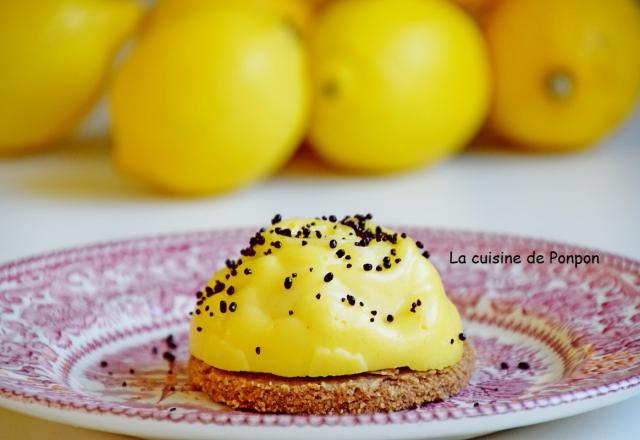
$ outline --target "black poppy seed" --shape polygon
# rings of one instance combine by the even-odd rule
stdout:
[[[213,317],[214,315],[213,311],[212,313],[211,311],[209,314],[210,317]]]
[[[508,364],[505,362],[501,362],[500,367],[501,369],[505,370],[509,368]]]
[[[345,259],[347,260],[351,260],[351,255],[346,255]]]
[[[372,264],[368,263],[366,263],[363,265],[363,269],[366,271],[368,271],[372,270],[373,267]]]
[[[168,361],[171,362],[175,361],[175,355],[172,353],[168,351],[167,351],[163,353],[163,358]]]
[[[194,315],[193,314],[193,312],[191,311],[187,314],[190,316]]]
[[[281,248],[282,244],[280,241],[276,241],[271,243],[272,246],[278,249]]]
[[[199,326],[195,329],[199,332],[203,331],[202,330],[202,327]]]
[[[230,278],[230,274],[226,274],[225,277],[226,280],[229,280]]]
[[[302,246],[305,246],[309,243],[305,240],[302,240],[301,243]]]
[[[360,301],[359,303],[360,307],[364,307],[364,302]]]
[[[154,355],[158,353],[158,348],[156,347],[152,347],[152,354],[154,354]]]
[[[282,216],[279,214],[277,214],[272,218],[271,223],[273,225],[274,225],[278,223],[282,220]]]
[[[247,268],[244,269],[244,273],[245,275],[249,275],[253,273],[251,269],[247,267]]]
[[[109,365],[108,364],[107,362],[103,360],[103,361],[100,362],[100,367],[105,368]]]
[[[210,307],[208,304],[205,308],[205,311],[209,311]]]
[[[170,410],[169,411],[171,412],[176,411],[177,408],[173,407],[168,409]]]
[[[330,240],[329,244],[330,248],[334,249],[337,245],[337,241],[335,239],[331,239],[333,240]]]
[[[466,339],[466,335],[465,337],[464,333],[460,333],[458,336],[458,337],[460,341],[465,341]]]
[[[524,370],[528,370],[530,367],[529,363],[527,362],[519,362],[517,366],[520,369]]]
[[[370,322],[374,322],[375,320],[372,316],[370,319]]]
[[[227,305],[226,301],[222,300],[219,304],[219,308],[221,313],[226,313],[227,309]]]
[[[372,310],[370,313],[374,316],[378,315],[377,314],[377,311],[376,310]]]
[[[259,355],[260,355],[261,351],[261,349],[258,345],[255,349],[256,354]]]
[[[135,374],[135,370],[134,369],[130,369],[129,372],[131,374]]]
[[[428,259],[430,258],[430,253],[428,251],[424,251],[422,254],[422,256]]]
[[[328,218],[328,220],[332,222],[336,222],[337,221],[337,217],[334,215],[330,215]]]
[[[203,294],[202,291],[198,291],[196,294],[196,298],[198,298],[198,299],[202,297]]]
[[[352,306],[354,306],[356,302],[355,297],[354,297],[350,294],[346,296],[348,303]]]
[[[416,246],[420,249],[422,249],[424,246],[422,242],[420,241],[416,241]]]
[[[450,341],[450,344],[453,345],[454,344],[454,340],[453,337]]]
[[[422,304],[421,300],[419,298],[416,302],[417,306],[421,306]]]
[[[332,272],[328,272],[324,277],[324,281],[327,282],[329,282],[333,280],[333,276]]]
[[[339,249],[336,253],[336,255],[338,258],[342,258],[345,254],[345,251],[343,249]]]
[[[343,296],[341,299],[341,302],[345,302],[345,298]]]
[[[346,266],[347,270],[348,269],[352,268],[352,264],[350,263],[349,262]]]
[[[389,322],[393,322],[394,318],[393,315],[389,314],[388,316],[387,314],[386,320]]]
[[[237,304],[235,302],[231,302],[229,305],[229,311],[231,312],[235,312],[237,309]]]
[[[232,269],[230,272],[231,276],[237,276],[237,271],[236,269]]]
[[[122,382],[122,387],[127,387],[127,382],[125,381]]]
[[[213,288],[209,286],[206,286],[205,288],[206,296],[209,297],[213,295],[215,293]]]
[[[315,234],[317,238],[321,238],[322,236],[321,232],[316,230],[315,233]]]
[[[473,405],[475,407],[479,407],[479,403],[478,402],[474,402]]]
[[[395,248],[394,248],[392,249],[391,249],[390,253],[392,256],[396,256],[397,252]]]
[[[235,289],[234,286],[229,286],[227,290],[227,294],[229,295],[233,295],[235,293]]]
[[[318,293],[315,295],[316,299],[320,299],[321,298],[321,294],[319,293]]]
[[[313,267],[310,267],[309,270],[309,272],[313,272]]]
[[[397,258],[394,260],[396,264],[400,263],[402,261],[401,258]]]
[[[293,272],[291,276],[294,278],[298,277],[297,276],[297,273],[294,272],[294,274]]]
[[[224,283],[220,281],[216,280],[216,283],[214,289],[213,288],[214,293],[218,293],[222,292],[225,288],[225,283]]]
[[[294,314],[293,310],[289,310],[288,312],[289,316],[293,315]]]
[[[407,234],[406,233],[402,233],[401,236],[402,238],[406,238],[407,236]]]
[[[382,271],[382,267],[379,265],[376,266],[376,271]]]
[[[236,264],[234,260],[228,259],[225,262],[226,267],[230,269],[234,268]]]
[[[200,315],[201,314],[201,310],[200,309],[196,309],[196,315]]]
[[[292,287],[293,281],[292,277],[286,277],[284,281],[284,285],[285,289],[289,289]]]

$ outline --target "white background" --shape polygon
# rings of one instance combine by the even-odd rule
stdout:
[[[247,189],[217,197],[190,199],[171,198],[155,194],[143,186],[120,177],[112,168],[108,159],[108,141],[87,142],[39,155],[0,159],[0,263],[35,253],[50,251],[62,247],[146,234],[265,223],[276,211],[288,216],[341,215],[358,212],[372,212],[380,223],[423,225],[514,233],[560,240],[640,258],[640,112],[598,148],[574,155],[539,156],[475,149],[440,165],[408,174],[382,177],[341,176],[314,164],[307,155],[302,155],[275,178]],[[640,439],[640,396],[615,406],[568,419],[495,435],[499,439],[525,438]],[[37,421],[0,410],[0,438],[47,438],[55,432],[68,438],[75,434],[79,438],[118,438],[104,434],[95,434]],[[95,121],[103,118],[99,112],[86,131],[95,132]]]

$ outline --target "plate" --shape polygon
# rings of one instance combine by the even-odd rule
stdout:
[[[419,228],[399,228],[427,244],[431,258],[440,271],[448,293],[458,307],[465,322],[465,331],[477,349],[478,362],[471,383],[456,397],[407,411],[349,416],[296,416],[235,411],[211,402],[202,394],[189,390],[184,368],[188,357],[187,331],[195,293],[227,258],[237,254],[254,231],[243,229],[170,235],[94,245],[51,253],[0,266],[0,406],[62,423],[149,438],[238,439],[330,438],[369,439],[460,438],[564,417],[608,405],[637,394],[640,389],[640,263],[623,257],[559,243],[510,236]],[[598,255],[599,264],[451,264],[449,255],[498,253],[526,256],[535,250],[539,254]]]

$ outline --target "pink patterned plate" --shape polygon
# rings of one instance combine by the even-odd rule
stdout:
[[[150,438],[334,438],[366,439],[461,438],[568,416],[626,399],[640,390],[640,262],[600,252],[600,263],[575,267],[569,264],[450,265],[449,253],[470,255],[492,251],[526,256],[535,249],[538,253],[592,254],[596,251],[543,241],[498,235],[413,228],[406,231],[427,244],[448,291],[465,319],[466,331],[477,348],[478,366],[469,387],[452,399],[408,411],[350,416],[295,416],[234,411],[208,401],[202,394],[189,390],[186,380],[188,313],[194,302],[194,294],[227,257],[236,254],[253,231],[235,230],[174,235],[103,244],[57,252],[0,266],[0,406],[68,424]]]

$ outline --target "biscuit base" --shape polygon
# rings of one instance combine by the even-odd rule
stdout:
[[[413,371],[407,368],[391,369],[345,376],[310,378],[288,378],[262,373],[233,372],[217,369],[192,356],[189,361],[188,370],[190,382],[195,389],[203,391],[212,400],[235,409],[246,409],[261,412],[299,414],[356,414],[395,411],[417,407],[428,402],[446,399],[458,393],[470,381],[475,361],[475,354],[472,346],[468,341],[464,343],[463,357],[457,364],[441,370]]]

